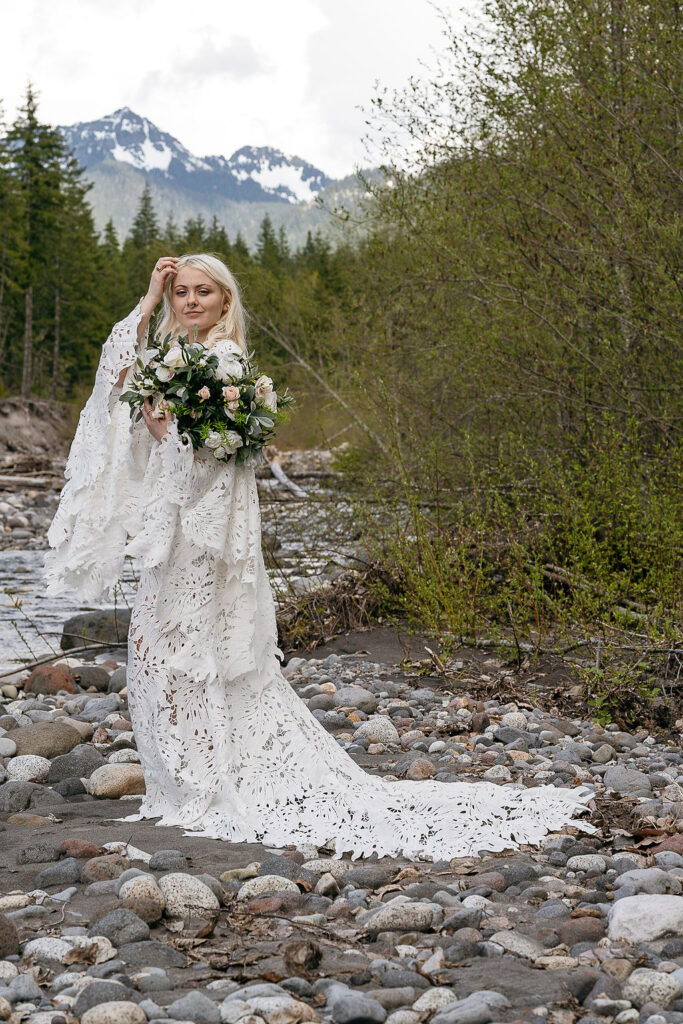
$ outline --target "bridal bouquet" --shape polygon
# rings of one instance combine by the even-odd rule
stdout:
[[[143,357],[136,360],[138,368],[131,381],[131,388],[118,399],[129,404],[132,417],[137,409],[137,420],[142,418],[142,406],[147,396],[152,398],[154,417],[162,419],[169,410],[175,415],[179,432],[188,436],[195,450],[209,448],[217,460],[227,462],[234,456],[237,464],[261,461],[260,450],[274,438],[276,423],[289,417],[285,407],[295,400],[288,393],[278,394],[270,377],[259,373],[251,359],[234,340],[220,340],[210,349],[196,341],[197,329],[195,325],[193,343],[185,336],[172,340],[169,333],[160,345],[146,350]]]

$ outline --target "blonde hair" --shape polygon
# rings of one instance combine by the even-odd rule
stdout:
[[[193,267],[203,272],[221,289],[224,299],[228,300],[228,308],[209,331],[204,343],[208,348],[219,339],[227,338],[232,339],[247,353],[246,317],[241,298],[241,289],[233,275],[224,262],[214,254],[182,254],[177,260],[177,270],[187,267]],[[158,317],[154,336],[157,343],[161,342],[166,335],[170,333],[173,339],[186,332],[177,319],[171,300],[171,292],[175,276],[169,276],[164,287],[163,305]]]

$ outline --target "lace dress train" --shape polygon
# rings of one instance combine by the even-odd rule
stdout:
[[[305,706],[281,672],[274,599],[262,556],[260,508],[253,467],[218,463],[209,452],[193,452],[171,421],[165,438],[154,442],[143,424],[132,424],[115,384],[120,369],[136,356],[139,305],[113,332],[104,347],[94,391],[83,412],[67,464],[67,481],[48,538],[53,550],[45,557],[49,593],[72,589],[91,601],[116,583],[126,554],[138,558],[141,574],[132,611],[128,645],[128,702],[146,783],[140,811],[121,820],[160,819],[156,824],[182,826],[186,833],[237,842],[259,842],[277,848],[292,844],[334,845],[335,856],[401,856],[417,860],[438,860],[517,848],[520,843],[538,844],[546,834],[570,823],[586,832],[596,831],[590,823],[576,819],[593,795],[591,789],[517,788],[485,782],[385,781],[360,769]]]

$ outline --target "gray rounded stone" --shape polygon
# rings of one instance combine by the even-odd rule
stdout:
[[[381,1024],[386,1020],[387,1012],[379,1002],[360,993],[349,990],[340,986],[333,985],[327,992],[327,1005],[331,1017],[335,1024],[368,1024],[368,1022],[375,1022]]]
[[[219,1024],[220,1020],[219,1007],[209,997],[198,991],[193,991],[168,1005],[166,1010],[168,1017],[175,1020],[184,1021],[191,1021],[195,1024]]]
[[[113,945],[117,947],[130,943],[148,940],[150,936],[149,926],[131,910],[126,908],[118,908],[100,918],[89,928],[89,936],[102,935],[109,939]]]
[[[349,685],[340,687],[332,696],[334,707],[354,707],[369,714],[375,710],[378,704],[378,700],[376,696],[366,689],[362,687],[354,685]]]
[[[63,885],[69,885],[80,880],[82,862],[75,858],[71,857],[62,860],[57,863],[46,868],[37,875],[35,879],[35,886],[38,888],[45,888],[46,886]]]
[[[604,781],[607,788],[612,789],[621,794],[626,794],[642,790],[651,791],[651,785],[649,777],[646,773],[634,769],[630,769],[619,765],[607,769],[604,776]]]
[[[106,763],[103,755],[90,744],[79,744],[70,752],[56,757],[52,760],[48,777],[48,782],[57,782],[75,778],[89,778],[95,770]]]
[[[141,995],[119,982],[111,980],[96,980],[85,987],[80,991],[73,1006],[73,1012],[75,1016],[79,1017],[91,1008],[100,1004],[119,1001],[140,1002]]]
[[[154,871],[158,870],[171,871],[184,871],[187,866],[187,858],[181,851],[170,849],[168,850],[160,850],[153,853],[148,863],[149,870]]]

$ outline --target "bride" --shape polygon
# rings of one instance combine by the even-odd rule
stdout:
[[[306,844],[334,846],[335,857],[385,855],[435,861],[534,844],[584,810],[591,790],[538,787],[525,790],[484,782],[386,781],[366,773],[340,747],[299,698],[281,672],[274,601],[261,550],[259,501],[253,465],[218,462],[207,449],[194,450],[170,413],[158,420],[147,398],[142,421],[132,422],[128,405],[117,400],[135,371],[135,359],[151,359],[147,345],[150,316],[163,301],[156,340],[198,328],[198,341],[210,349],[245,354],[245,320],[237,281],[219,258],[204,254],[158,259],[147,293],[125,319],[115,325],[102,350],[93,390],[81,414],[65,469],[65,483],[49,533],[45,567],[48,594],[70,592],[89,604],[109,596],[130,554],[141,569],[128,632],[127,700],[147,789],[139,813],[124,819],[159,818],[158,825],[180,826],[192,834],[235,842],[259,842],[271,847]],[[573,821],[582,831],[595,831],[589,823]]]

